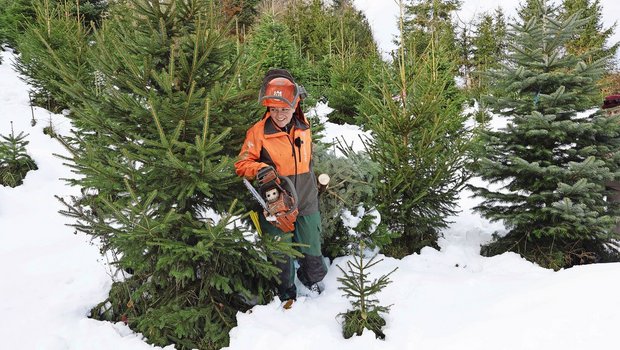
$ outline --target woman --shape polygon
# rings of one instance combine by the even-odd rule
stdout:
[[[274,69],[267,72],[264,78],[258,100],[267,109],[261,120],[256,123],[247,131],[246,138],[239,155],[239,160],[235,163],[236,173],[249,179],[271,177],[278,175],[288,177],[293,184],[298,198],[298,215],[294,222],[293,241],[306,245],[300,248],[303,257],[299,260],[298,279],[314,293],[321,293],[323,288],[321,282],[327,271],[321,252],[320,236],[321,232],[321,220],[319,212],[317,183],[312,167],[312,144],[310,126],[301,109],[300,102],[305,96],[305,89],[296,83],[288,70]],[[282,270],[280,277],[281,282],[278,288],[278,294],[282,302],[296,300],[297,292],[294,282],[295,273],[293,261],[289,256],[284,263],[279,263],[278,267]],[[284,237],[284,232],[261,214],[260,221],[262,230],[268,234]]]

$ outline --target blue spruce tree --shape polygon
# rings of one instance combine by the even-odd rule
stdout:
[[[494,112],[508,118],[509,124],[502,130],[485,132],[483,136],[486,152],[477,165],[477,172],[484,179],[501,187],[496,190],[483,187],[473,187],[476,194],[485,199],[476,209],[489,219],[503,221],[509,230],[506,236],[497,238],[483,249],[483,253],[490,255],[513,251],[543,266],[557,269],[583,263],[618,260],[618,253],[612,246],[619,236],[612,230],[620,212],[617,205],[606,202],[605,182],[620,178],[619,164],[620,120],[603,116],[590,101],[598,94],[597,83],[604,71],[605,59],[589,62],[583,58],[593,57],[587,52],[579,56],[567,50],[566,44],[588,22],[577,14],[561,19],[558,10],[543,0],[536,0],[520,13],[520,19],[509,33],[510,52],[507,65],[493,73],[495,89],[487,102]]]

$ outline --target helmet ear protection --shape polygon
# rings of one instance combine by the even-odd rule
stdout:
[[[292,76],[288,71],[281,69],[273,69],[268,71],[263,80],[259,96],[259,102],[263,105],[269,107],[273,107],[290,108],[295,109],[300,101],[307,97],[307,93],[304,87],[295,83]]]
[[[302,100],[306,99],[308,95],[306,90],[303,85],[301,85],[297,84],[298,88],[298,91],[300,99]]]

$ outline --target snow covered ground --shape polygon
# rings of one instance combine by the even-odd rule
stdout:
[[[273,350],[338,349],[494,350],[555,349],[619,349],[617,332],[620,322],[620,264],[603,264],[578,267],[558,272],[543,269],[510,253],[488,259],[479,255],[479,244],[489,239],[492,233],[503,229],[502,225],[489,223],[470,211],[475,202],[465,191],[460,201],[462,212],[445,232],[440,251],[429,248],[400,260],[387,258],[372,270],[376,277],[399,267],[391,278],[393,282],[379,295],[382,305],[392,305],[391,312],[386,316],[385,341],[377,340],[371,332],[346,340],[342,338],[338,315],[350,307],[338,288],[339,269],[332,265],[325,279],[326,289],[318,298],[310,299],[301,297],[292,310],[282,311],[277,302],[253,308],[252,313],[238,314],[238,326],[232,330],[230,349],[240,350],[257,349]],[[16,130],[30,133],[28,150],[41,169],[27,175],[24,185],[16,188],[0,187],[0,349],[98,350],[121,349],[153,349],[142,338],[120,323],[99,322],[86,318],[88,310],[106,297],[112,281],[105,260],[88,238],[64,225],[69,221],[56,212],[62,207],[53,195],[67,196],[77,192],[58,179],[73,175],[53,153],[64,154],[62,146],[41,132],[50,121],[62,132],[71,126],[63,117],[35,107],[36,127],[30,127],[31,112],[28,100],[28,88],[17,76],[10,65],[12,54],[4,52],[0,69],[0,134],[9,134],[11,119]],[[345,133],[350,141],[356,130],[329,125],[326,138]],[[349,257],[342,257],[333,262],[343,266]]]

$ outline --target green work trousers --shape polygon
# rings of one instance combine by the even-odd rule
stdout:
[[[260,218],[260,223],[263,234],[282,237],[285,241],[303,244],[298,250],[303,254],[302,258],[298,259],[299,267],[297,271],[297,276],[302,283],[308,287],[315,283],[321,281],[327,272],[327,268],[324,263],[321,251],[321,221],[320,212],[297,217],[292,237],[286,234],[267,221],[261,213]],[[281,282],[278,288],[278,293],[281,300],[295,299],[297,292],[294,282],[295,274],[294,262],[292,257],[286,257],[285,261],[277,264],[281,270],[280,277]]]

